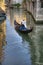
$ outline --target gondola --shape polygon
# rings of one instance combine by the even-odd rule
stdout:
[[[14,25],[16,30],[22,32],[20,33],[25,33],[26,34],[32,32],[33,28],[32,26],[30,29],[28,29],[23,25],[25,24],[20,24],[15,21],[14,20]]]

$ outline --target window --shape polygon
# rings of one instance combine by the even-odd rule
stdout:
[[[41,8],[43,8],[43,2],[41,2]]]
[[[41,8],[43,8],[43,0],[40,0],[41,4]]]

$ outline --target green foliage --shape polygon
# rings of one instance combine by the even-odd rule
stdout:
[[[25,1],[27,0],[23,0],[23,3],[27,2]]]
[[[22,5],[19,3],[15,4],[12,4],[12,6],[16,6],[18,8]]]

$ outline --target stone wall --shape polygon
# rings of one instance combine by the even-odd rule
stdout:
[[[31,12],[34,17],[36,16],[36,3],[37,2],[33,1],[29,0],[31,1],[26,1],[27,5],[27,10]]]
[[[27,8],[27,10],[31,12],[36,21],[43,20],[43,8],[41,6],[41,2],[42,4],[41,0],[31,0],[33,1],[29,0],[31,1],[26,0]]]

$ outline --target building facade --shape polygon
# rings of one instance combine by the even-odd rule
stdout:
[[[22,1],[24,0],[5,0],[6,4],[11,3],[9,4],[14,4],[18,3],[22,4]]]
[[[5,9],[5,0],[0,0],[0,9],[1,7],[4,11]]]
[[[43,0],[26,0],[26,5],[27,3],[26,7],[27,5],[27,10],[31,12],[33,15],[36,21],[43,21]]]

